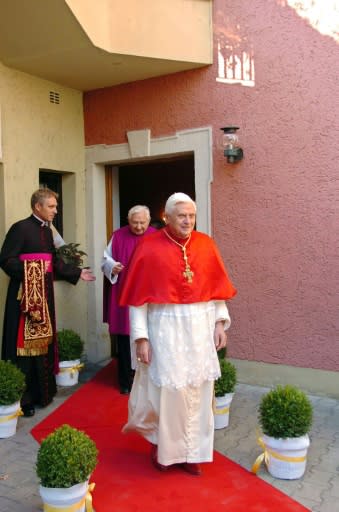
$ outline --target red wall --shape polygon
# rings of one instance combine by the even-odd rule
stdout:
[[[179,130],[209,125],[213,127],[213,174],[212,199],[213,233],[239,294],[229,305],[233,321],[229,337],[229,356],[243,359],[333,370],[339,368],[338,281],[338,163],[338,43],[330,36],[322,35],[285,2],[278,0],[214,0],[215,59],[213,65],[202,69],[85,93],[84,101],[86,145],[126,143],[126,131],[150,128],[153,138],[174,133]],[[216,82],[218,71],[217,43],[233,45],[236,52],[254,52],[255,82],[254,87]],[[221,127],[228,124],[237,124],[246,158],[236,166],[227,165],[218,145]]]

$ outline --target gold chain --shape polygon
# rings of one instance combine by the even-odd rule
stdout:
[[[185,264],[185,269],[183,273],[184,278],[187,279],[187,283],[192,283],[194,272],[192,271],[188,262],[188,258],[186,252],[186,247],[191,238],[191,233],[189,236],[187,240],[184,245],[181,244],[174,239],[170,236],[166,229],[162,230],[168,238],[181,248],[182,251]]]

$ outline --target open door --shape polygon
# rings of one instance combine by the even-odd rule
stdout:
[[[184,192],[195,200],[195,187],[194,154],[183,156],[121,165],[117,167],[118,178],[115,182],[119,189],[114,191],[113,174],[117,170],[108,165],[105,169],[106,203],[106,227],[107,239],[109,239],[118,221],[120,226],[127,225],[127,214],[129,209],[136,204],[142,204],[149,207],[151,214],[151,222],[155,224],[163,221],[165,201],[173,192]],[[119,199],[119,219],[113,219],[114,213],[113,203]]]

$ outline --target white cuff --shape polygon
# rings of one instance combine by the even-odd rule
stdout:
[[[142,338],[149,339],[148,330],[147,320],[148,304],[145,304],[141,306],[129,306],[130,328],[130,336],[131,342],[135,342],[135,340]]]
[[[231,324],[231,320],[229,314],[225,301],[215,301],[215,317],[216,321],[224,321],[224,329],[225,331],[229,328]]]

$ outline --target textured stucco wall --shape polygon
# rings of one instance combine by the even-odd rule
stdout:
[[[84,248],[86,233],[85,218],[84,139],[82,93],[5,67],[0,62],[0,90],[2,153],[3,161],[0,165],[0,182],[2,189],[0,195],[0,215],[1,219],[0,246],[2,245],[6,231],[16,221],[31,214],[30,199],[32,192],[39,187],[39,168],[43,168],[70,173],[67,181],[72,181],[71,190],[72,198],[68,200],[69,206],[65,213],[64,226],[64,237],[66,241],[80,243]],[[82,282],[75,287],[59,281],[56,286],[58,325],[72,327],[86,337],[86,325],[87,305],[85,289],[86,284]],[[2,328],[4,305],[8,279],[4,272],[0,270],[0,332]],[[60,105],[49,103],[49,91],[59,92],[60,98]],[[67,211],[74,214],[67,218]],[[65,190],[65,196],[70,193]]]
[[[338,313],[338,237],[335,223],[338,219],[338,100],[338,44],[332,37],[321,34],[285,2],[278,0],[238,0],[214,0],[214,65],[203,69],[91,92],[84,95],[86,145],[124,143],[126,131],[150,128],[154,137],[174,133],[178,130],[210,125],[214,128],[212,206],[213,232],[239,294],[230,304],[233,323],[229,336],[229,355],[235,358],[319,369],[337,370],[339,366]],[[255,72],[254,86],[216,82],[218,70],[217,44],[226,42],[233,45],[235,53],[243,51],[253,53]],[[235,124],[241,127],[239,132],[246,158],[234,167],[227,165],[219,148],[220,126]]]

